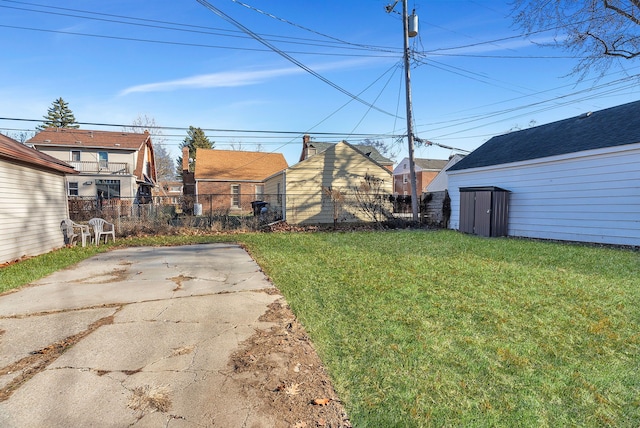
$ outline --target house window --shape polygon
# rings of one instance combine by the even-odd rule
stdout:
[[[78,190],[78,182],[69,182],[68,185],[68,195],[71,196],[77,196],[79,195]]]
[[[408,183],[408,177],[405,173],[403,176],[403,183]]]
[[[231,185],[231,207],[236,208],[240,208],[240,185],[236,184],[235,185]]]
[[[407,169],[407,163],[404,163],[403,165],[403,169]]]
[[[264,185],[258,184],[260,185],[256,185],[256,200],[261,201],[264,199]]]
[[[277,203],[281,205],[282,203],[282,202],[281,183],[277,183]]]
[[[120,198],[120,180],[95,180],[97,191],[98,197],[102,196],[103,199]]]
[[[71,153],[71,161],[74,162],[79,162],[81,153],[79,150],[72,150]]]
[[[99,168],[102,169],[107,169],[108,167],[108,152],[100,151],[98,154]]]

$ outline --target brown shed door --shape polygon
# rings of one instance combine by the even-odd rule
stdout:
[[[475,210],[474,233],[478,235],[487,237],[491,236],[491,211],[492,191],[477,191],[475,194]]]

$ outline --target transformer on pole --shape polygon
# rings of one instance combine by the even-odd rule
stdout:
[[[410,58],[409,37],[415,37],[418,33],[418,18],[414,10],[411,16],[408,15],[407,6],[407,0],[402,0],[403,10],[402,16],[403,20],[404,50],[404,62],[406,90],[406,106],[408,150],[410,169],[411,199],[412,203],[412,217],[415,222],[419,221],[418,208],[418,204],[417,183],[415,169],[414,150],[413,120],[411,91],[410,72]],[[386,10],[389,14],[394,8],[399,0],[396,0],[393,5],[386,6]]]

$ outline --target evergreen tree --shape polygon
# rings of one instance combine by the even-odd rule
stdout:
[[[210,141],[201,128],[190,126],[187,135],[180,146],[181,150],[187,146],[189,150],[189,158],[194,160],[189,165],[189,171],[194,173],[195,167],[196,149],[200,148],[211,149],[213,148],[215,143]],[[176,162],[178,171],[177,172],[179,176],[182,176],[182,156],[178,157]]]
[[[35,129],[42,130],[49,128],[70,128],[75,129],[79,128],[75,118],[67,103],[61,98],[59,98],[53,102],[51,107],[48,110],[48,114],[43,118],[45,119],[42,125],[40,125]]]

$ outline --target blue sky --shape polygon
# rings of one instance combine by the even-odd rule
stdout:
[[[308,133],[317,141],[348,141],[356,144],[367,138],[382,141],[395,147],[397,161],[406,155],[406,142],[395,136],[406,133],[404,78],[402,66],[402,22],[399,13],[385,13],[386,0],[242,0],[210,0],[210,4],[270,46],[259,42],[197,1],[94,1],[0,1],[0,43],[2,55],[0,70],[0,118],[26,119],[19,121],[0,119],[0,132],[11,134],[35,128],[50,106],[60,96],[68,103],[78,121],[101,125],[80,125],[84,129],[122,130],[116,125],[129,125],[137,116],[146,115],[163,127],[164,144],[175,157],[190,125],[202,128],[219,149],[237,148],[283,153],[290,165],[298,161],[303,133]],[[408,0],[409,10],[415,9],[419,17],[419,36],[411,39],[411,46],[420,53],[411,70],[415,135],[433,143],[472,151],[491,137],[515,129],[538,125],[640,99],[640,86],[624,78],[637,72],[639,64],[626,63],[627,70],[612,69],[598,81],[588,78],[581,82],[569,72],[578,61],[562,50],[540,47],[534,43],[549,41],[554,34],[539,33],[533,38],[520,37],[509,16],[510,8],[508,1],[466,0]],[[416,157],[445,159],[454,151],[436,146],[417,146]]]

